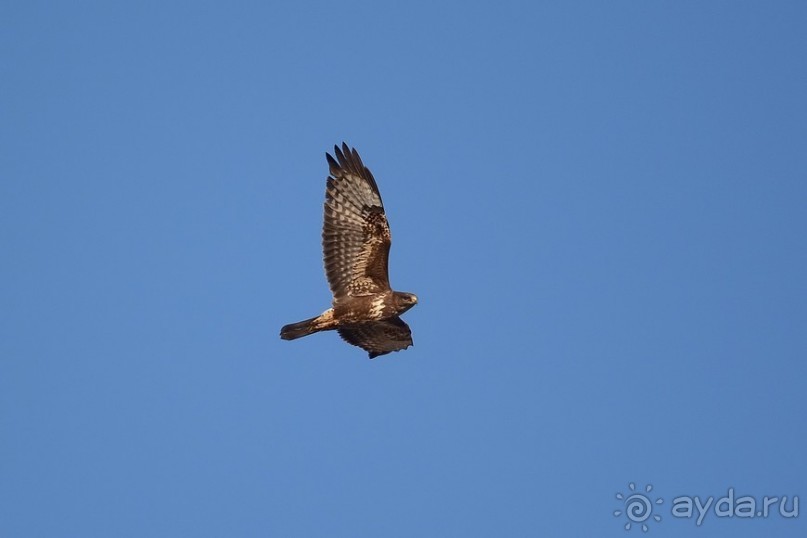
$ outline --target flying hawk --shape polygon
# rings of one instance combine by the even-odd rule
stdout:
[[[332,307],[316,317],[282,327],[280,336],[285,340],[292,340],[324,330],[337,330],[344,341],[368,351],[371,359],[384,354],[405,349],[413,344],[410,328],[399,316],[418,303],[417,297],[411,293],[393,291],[390,286],[388,272],[388,259],[391,242],[391,235],[380,194],[372,173],[364,165],[357,151],[343,143],[341,148],[334,146],[335,158],[326,153],[330,174],[327,181],[324,209],[323,244],[325,272],[333,295]]]

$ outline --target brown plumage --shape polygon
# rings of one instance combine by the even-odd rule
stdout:
[[[291,340],[325,330],[337,330],[344,341],[367,350],[370,358],[406,348],[413,344],[410,328],[399,316],[418,302],[415,294],[393,291],[389,284],[388,265],[391,236],[379,190],[372,174],[364,165],[356,150],[343,143],[342,148],[334,147],[335,158],[326,153],[330,174],[327,181],[324,210],[323,245],[325,271],[333,297],[332,307],[317,317],[285,326],[281,330],[281,338]]]

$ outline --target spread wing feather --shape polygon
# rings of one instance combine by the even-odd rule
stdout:
[[[390,231],[377,185],[370,171],[363,164],[356,150],[343,143],[342,148],[335,146],[335,158],[326,153],[330,171],[327,183],[324,210],[323,247],[325,270],[332,293],[336,299],[346,296],[362,296],[390,290],[388,274],[388,258],[391,241]]]
[[[338,329],[340,336],[347,342],[368,351],[371,359],[384,354],[405,349],[413,344],[410,327],[399,317],[395,316],[386,320],[362,323],[343,327]]]

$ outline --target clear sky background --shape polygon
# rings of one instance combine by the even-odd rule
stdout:
[[[350,2],[326,3],[4,2],[0,15],[0,537],[348,537],[635,536],[615,494],[651,484],[661,522],[649,520],[649,536],[807,537],[807,515],[750,519],[706,517],[701,526],[670,514],[676,496],[800,496],[807,513],[807,6],[802,2]],[[319,245],[327,163],[323,153],[344,140],[356,147],[378,180],[392,228],[391,281],[396,289],[417,293],[421,303],[404,316],[414,331],[414,348],[371,361],[331,332],[288,343],[277,337],[281,325],[318,314],[330,305]]]

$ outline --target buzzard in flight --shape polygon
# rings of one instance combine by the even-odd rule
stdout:
[[[417,297],[411,293],[393,291],[390,286],[388,272],[388,259],[391,242],[391,236],[379,190],[371,172],[364,165],[356,150],[343,143],[342,148],[334,147],[336,159],[326,152],[330,173],[327,182],[324,209],[323,244],[325,272],[333,295],[332,307],[316,317],[284,326],[281,330],[281,339],[292,340],[317,332],[336,329],[344,341],[368,351],[371,359],[384,354],[404,349],[413,344],[410,328],[399,316],[417,303]]]

